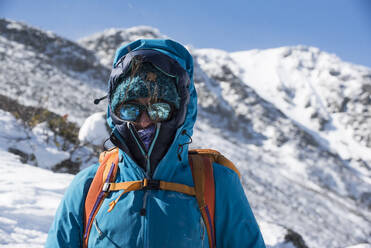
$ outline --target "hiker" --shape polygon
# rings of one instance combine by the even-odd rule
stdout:
[[[188,51],[180,44],[171,40],[138,40],[117,49],[109,82],[107,121],[112,130],[110,140],[115,147],[101,154],[100,163],[83,170],[74,177],[61,202],[48,235],[46,247],[225,247],[237,247],[260,248],[265,247],[262,236],[243,190],[237,170],[229,160],[213,150],[204,150],[188,151],[197,114],[197,97],[193,79],[193,60]]]

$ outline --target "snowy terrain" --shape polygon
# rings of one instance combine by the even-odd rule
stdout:
[[[0,149],[1,164],[0,162],[0,179],[1,187],[0,210],[0,247],[6,248],[25,247],[43,247],[44,243],[56,209],[66,187],[73,178],[71,174],[57,174],[47,170],[34,167],[20,162],[19,157]]]
[[[351,247],[356,248],[371,247],[371,69],[344,62],[335,56],[311,47],[298,46],[230,53],[213,49],[189,49],[195,59],[195,80],[200,106],[192,147],[212,148],[220,151],[234,162],[241,171],[243,184],[253,210],[261,227],[265,240],[270,247],[281,248]],[[78,44],[20,23],[0,19],[0,96],[5,95],[25,106],[43,107],[82,127],[75,135],[80,141],[76,144],[67,142],[63,132],[55,133],[56,128],[46,121],[30,126],[18,116],[11,106],[0,104],[0,171],[1,192],[0,207],[0,247],[38,247],[42,246],[58,202],[71,179],[72,175],[54,173],[34,166],[50,169],[54,171],[76,171],[96,162],[96,155],[108,134],[104,118],[105,104],[93,105],[92,100],[105,94],[105,85],[114,51],[121,44],[135,40],[140,37],[153,38],[166,37],[157,30],[150,27],[137,27],[125,30],[111,29],[80,40]],[[62,165],[76,166],[73,170]]]
[[[1,77],[0,94],[9,96],[17,100],[23,105],[41,106],[61,115],[69,114],[69,119],[76,122],[81,125],[87,116],[94,111],[104,111],[103,106],[98,106],[91,104],[95,98],[101,97],[105,94],[106,86],[106,81],[109,74],[109,70],[101,64],[93,53],[75,43],[64,39],[53,34],[44,32],[38,29],[19,23],[0,19],[0,73]]]

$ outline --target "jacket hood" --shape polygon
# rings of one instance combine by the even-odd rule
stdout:
[[[116,70],[117,66],[125,56],[130,56],[142,50],[151,50],[156,53],[160,52],[160,53],[169,57],[183,70],[187,76],[187,83],[184,79],[177,81],[177,86],[179,95],[181,98],[180,109],[177,115],[177,120],[171,123],[164,123],[164,125],[172,125],[175,133],[169,147],[166,152],[162,157],[175,156],[180,161],[188,161],[188,142],[193,133],[193,127],[195,123],[197,114],[197,96],[193,79],[193,58],[184,46],[174,41],[167,39],[141,39],[123,46],[117,49],[113,63],[113,69],[110,77],[108,97],[109,101],[107,112],[107,121],[117,139],[125,146],[125,137],[122,137],[117,131],[122,125],[111,111],[110,104],[110,100],[113,89],[117,86],[119,78],[123,72],[119,70]],[[183,85],[178,85],[182,83],[183,81]]]

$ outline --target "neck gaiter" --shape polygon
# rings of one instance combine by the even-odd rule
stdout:
[[[144,129],[137,130],[137,132],[142,141],[145,146],[145,147],[148,152],[149,146],[150,144],[154,137],[153,138],[156,129],[154,124]]]

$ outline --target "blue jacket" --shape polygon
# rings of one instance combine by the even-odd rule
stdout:
[[[122,192],[113,192],[104,201],[93,223],[89,239],[89,247],[209,247],[206,229],[195,198],[178,192],[155,190],[141,190],[128,193],[121,197],[112,212],[107,212],[109,202],[117,198]],[[215,194],[216,202],[215,211],[216,247],[234,247],[265,248],[264,241],[237,174],[233,171],[214,162]],[[184,129],[188,135],[192,135],[197,113],[197,97],[193,81],[193,64],[192,57],[184,47],[177,43],[170,40],[140,40],[130,44],[130,50],[146,48],[153,48],[166,54],[176,60],[187,72],[190,78],[189,94],[190,96],[184,123],[176,131],[174,139],[165,155],[158,164],[153,174],[153,179],[179,183],[194,186],[191,171],[188,162],[188,145],[184,146],[179,159],[178,154],[178,146],[189,142],[189,137],[184,134]],[[48,235],[46,247],[82,247],[84,206],[84,201],[98,166],[94,165],[77,174],[67,190],[61,202]],[[116,182],[142,180],[146,177],[146,173],[125,151],[119,150],[120,162]],[[128,46],[121,47],[116,54],[115,62],[128,51]],[[147,207],[145,216],[139,215],[143,206]],[[113,126],[110,116],[108,114],[108,123]]]

